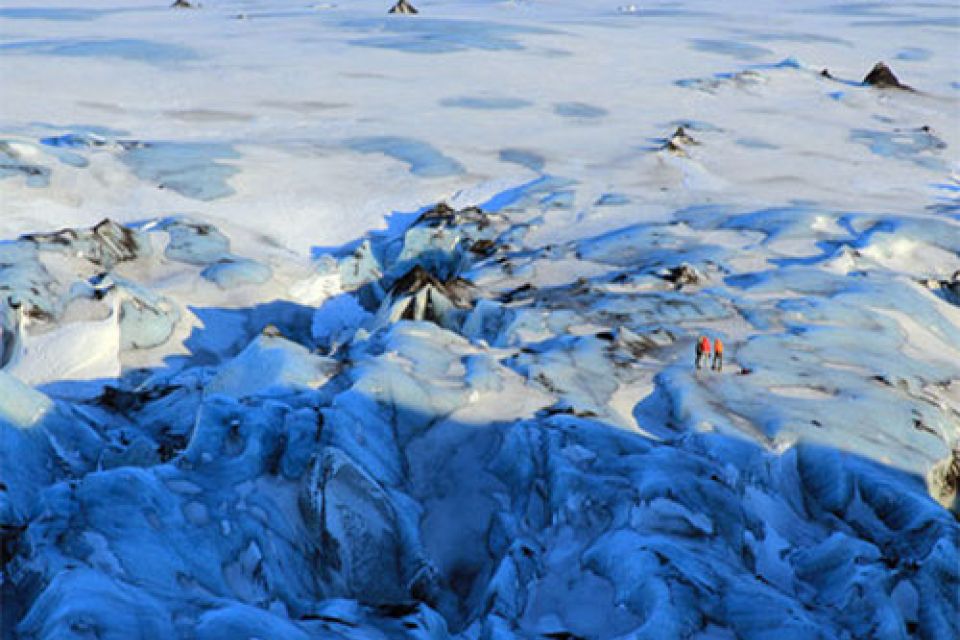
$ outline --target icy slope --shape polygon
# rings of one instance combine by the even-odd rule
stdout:
[[[531,246],[525,238],[538,226],[525,204],[541,197],[533,185],[500,215],[437,206],[397,238],[374,236],[365,249],[320,262],[330,278],[370,273],[321,305],[310,322],[285,325],[291,312],[237,310],[270,326],[258,337],[249,324],[205,326],[230,345],[172,368],[135,372],[86,401],[5,400],[4,520],[12,557],[5,569],[6,608],[21,637],[61,637],[91,631],[103,637],[465,637],[571,634],[588,637],[949,637],[957,632],[958,528],[955,518],[928,495],[928,486],[944,500],[956,499],[935,468],[957,440],[956,307],[871,262],[864,273],[838,274],[829,264],[779,270],[782,286],[766,288],[768,272],[730,272],[738,241],[756,248],[755,230],[770,225],[770,215],[740,216],[724,247],[678,222],[641,226],[565,245]],[[688,352],[697,330],[722,331],[734,355],[730,373],[693,373]],[[334,343],[325,359],[281,335],[300,326],[299,339],[327,351],[326,323],[342,328],[344,299],[353,299],[354,334]],[[535,285],[540,274],[582,263],[610,265],[592,277],[563,284]],[[891,300],[912,300],[912,318],[927,318],[931,336],[912,338]],[[669,267],[687,264],[695,282],[677,286]],[[155,256],[134,256],[145,275],[162,267]],[[870,331],[868,344],[844,335]]]
[[[0,514],[3,638],[208,638],[946,638],[960,636],[960,226],[957,172],[956,8],[949,3],[879,4],[668,2],[623,7],[580,1],[418,3],[418,16],[388,16],[378,3],[211,2],[201,10],[172,10],[148,0],[45,8],[14,0],[0,8],[0,76],[8,86],[0,113]],[[725,340],[725,372],[693,371],[693,343],[701,332]],[[881,58],[915,91],[863,86],[858,80]]]

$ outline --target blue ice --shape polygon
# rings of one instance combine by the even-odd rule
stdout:
[[[128,293],[121,306],[120,320],[121,348],[125,350],[134,349],[149,349],[164,344],[171,336],[181,316],[176,307],[166,299],[131,281],[116,278],[117,283],[123,287]]]
[[[929,169],[939,171],[943,170],[946,164],[942,158],[932,155],[945,149],[947,145],[938,137],[927,131],[918,130],[896,131],[891,132],[861,129],[853,129],[850,136],[852,141],[865,145],[876,155],[910,161]]]
[[[680,262],[685,261],[696,267],[707,261],[718,261],[729,252],[717,245],[692,245],[686,240],[677,236],[672,229],[658,225],[638,224],[578,242],[577,252],[580,258],[605,264],[643,269],[650,269],[662,266],[674,266]]]
[[[934,55],[931,51],[927,49],[919,47],[905,47],[896,54],[896,58],[899,60],[908,61],[916,61],[916,62],[929,60]]]
[[[27,187],[42,188],[49,185],[51,170],[46,166],[28,163],[20,161],[19,157],[6,150],[0,144],[0,179],[18,176],[24,176]]]
[[[499,151],[499,159],[502,161],[520,165],[538,173],[542,171],[545,165],[545,160],[543,156],[532,151],[521,149],[510,148]]]
[[[196,265],[208,265],[229,257],[229,239],[211,225],[197,224],[176,220],[163,227],[169,234],[170,240],[165,250],[165,255],[169,259]]]
[[[101,138],[95,138],[89,135],[77,133],[69,133],[63,135],[44,138],[40,139],[40,143],[47,146],[54,147],[77,149],[78,148],[87,148],[105,143]]]
[[[395,136],[373,136],[346,139],[345,145],[354,151],[365,154],[380,153],[407,164],[411,173],[421,177],[443,177],[464,174],[466,169],[459,162],[445,155],[429,144],[419,140]]]
[[[70,7],[2,7],[0,11],[0,18],[13,19],[33,19],[59,21],[86,21],[95,19],[111,12],[111,10],[74,8]]]
[[[53,407],[53,403],[48,397],[25,384],[15,377],[0,370],[0,398],[4,398],[0,405],[0,424],[6,423],[19,428],[29,428],[39,421]]]
[[[531,34],[548,34],[554,32],[543,28],[500,24],[491,22],[418,18],[414,20],[374,19],[357,19],[341,21],[341,26],[347,29],[378,34],[349,41],[355,46],[391,49],[410,53],[431,54],[446,53],[476,49],[488,51],[517,50],[525,48],[518,41],[519,36]]]
[[[226,257],[208,266],[201,272],[201,276],[213,282],[223,289],[228,289],[247,284],[264,284],[272,278],[272,269],[267,265],[255,260],[247,258]]]
[[[758,138],[746,137],[736,139],[735,143],[748,148],[766,150],[775,150],[779,148],[778,146],[770,143]]]
[[[468,96],[446,98],[439,101],[441,105],[447,107],[455,107],[468,109],[487,110],[513,110],[531,106],[531,102],[520,98],[500,97]]]
[[[891,10],[895,5],[880,2],[862,1],[857,1],[853,2],[842,2],[821,6],[817,6],[805,9],[802,11],[809,13],[827,14],[847,16],[866,17],[899,17],[904,14],[892,12]]]
[[[585,103],[579,102],[565,102],[552,105],[555,114],[563,117],[576,118],[586,118],[591,119],[603,117],[608,113],[606,109]]]
[[[238,168],[217,161],[240,158],[231,145],[218,143],[198,143],[150,142],[132,145],[121,156],[121,160],[130,167],[140,179],[155,183],[160,187],[170,189],[188,198],[207,201],[232,195],[234,191],[228,182],[229,178],[239,172]]]
[[[771,42],[775,41],[805,43],[811,43],[816,42],[841,45],[849,47],[854,46],[850,41],[841,38],[813,33],[787,32],[770,32],[766,33],[749,33],[749,39],[759,41]]]
[[[57,147],[56,140],[61,137],[65,138],[65,142],[74,139],[78,142],[85,140],[92,143],[97,139],[113,139],[129,135],[128,131],[107,126],[92,124],[66,124],[62,125],[45,122],[35,122],[30,125],[48,130],[57,131],[67,131],[71,133],[60,136],[53,136],[45,138],[44,140],[50,140]]]
[[[616,206],[625,205],[631,203],[630,198],[623,194],[617,193],[603,193],[598,199],[595,204],[597,206]]]
[[[174,62],[184,62],[200,59],[199,53],[185,46],[140,39],[122,39],[101,40],[43,40],[23,41],[0,44],[0,50],[4,52],[72,57],[106,57],[161,65]]]
[[[693,39],[691,46],[695,49],[702,51],[723,55],[746,60],[752,60],[773,54],[772,50],[742,42],[730,40]]]

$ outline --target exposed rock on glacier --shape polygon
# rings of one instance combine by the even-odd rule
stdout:
[[[398,0],[398,2],[389,9],[388,13],[393,14],[417,14],[418,10],[406,0]]]
[[[883,62],[877,62],[874,66],[866,75],[863,80],[864,84],[880,88],[892,88],[910,91],[914,91],[912,88],[901,83],[890,68]]]
[[[470,308],[470,283],[460,278],[454,277],[445,282],[441,281],[418,264],[393,284],[384,303],[384,307],[379,314],[381,320],[389,323],[401,320],[430,321],[452,329],[457,324],[463,315],[462,311]]]

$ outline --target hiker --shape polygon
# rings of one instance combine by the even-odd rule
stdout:
[[[724,346],[722,341],[719,337],[714,340],[714,352],[713,356],[712,369],[719,372],[722,371],[723,359],[723,352]]]
[[[701,367],[701,362],[705,359],[709,360],[711,347],[709,339],[705,336],[701,334],[696,344],[696,355],[695,366],[698,371]]]

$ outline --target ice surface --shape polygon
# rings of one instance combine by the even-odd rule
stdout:
[[[417,140],[400,137],[366,137],[347,140],[346,145],[355,151],[366,154],[373,153],[380,153],[407,164],[411,173],[424,177],[440,177],[459,174],[464,172],[463,166],[455,160],[446,156],[428,144]]]
[[[0,395],[6,399],[0,408],[0,419],[12,426],[23,428],[29,427],[36,423],[52,406],[50,399],[9,373],[0,371]]]
[[[305,388],[316,388],[330,377],[333,364],[313,355],[300,345],[281,338],[265,335],[256,339],[233,360],[225,364],[205,387],[208,394],[223,394],[235,397],[244,397],[272,391]]]
[[[765,57],[773,53],[771,50],[737,41],[720,40],[696,39],[691,42],[694,48],[699,50],[731,57],[744,60],[753,60]]]
[[[170,62],[193,60],[198,57],[190,48],[147,40],[122,38],[122,39],[90,40],[77,39],[25,41],[11,42],[0,44],[0,51],[16,55],[46,55],[62,57],[95,57],[118,58],[124,60],[162,64]]]
[[[135,145],[123,154],[122,159],[140,179],[156,184],[159,188],[168,188],[184,196],[201,200],[209,200],[230,196],[234,192],[227,182],[228,178],[236,173],[236,169],[217,160],[238,158],[238,154],[228,145],[217,144],[153,142]]]
[[[219,286],[226,289],[251,283],[262,285],[271,279],[272,272],[269,266],[255,260],[243,258],[221,258],[219,261],[205,268],[201,273],[203,277],[214,282]]]
[[[517,38],[530,34],[549,34],[551,30],[530,25],[515,25],[475,20],[470,21],[435,19],[427,17],[421,17],[414,20],[376,19],[348,19],[339,24],[342,28],[353,31],[385,33],[385,35],[353,39],[348,42],[354,46],[392,49],[408,53],[429,54],[438,54],[460,52],[472,49],[487,51],[519,50],[524,48]]]
[[[469,109],[494,110],[505,110],[520,109],[532,105],[528,101],[516,98],[471,96],[461,96],[463,97],[449,98],[440,101],[441,105],[447,107],[455,107]]]
[[[608,112],[603,108],[585,103],[577,102],[567,102],[563,103],[558,103],[554,105],[554,112],[558,115],[571,118],[599,118],[605,116]]]
[[[386,16],[387,5],[307,5],[290,0],[212,3],[177,12],[150,0],[88,0],[63,9],[10,0],[0,12],[0,74],[11,88],[0,108],[0,450],[1,638],[209,638],[948,638],[960,636],[960,497],[960,281],[954,8],[949,2],[760,5],[702,0],[618,7],[580,1],[423,3],[418,16]],[[693,368],[693,342],[701,333],[726,343],[724,372]],[[863,73],[882,58],[915,93],[862,86]]]

